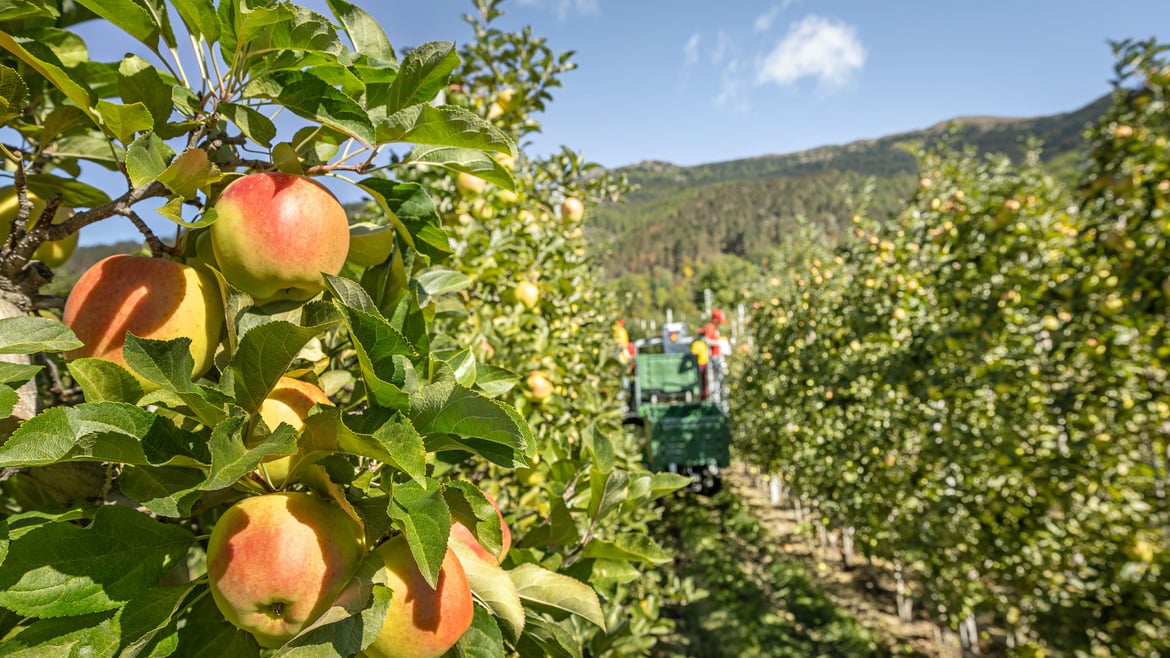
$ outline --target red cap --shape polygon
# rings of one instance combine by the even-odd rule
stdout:
[[[717,323],[721,323],[726,322],[726,317],[724,313],[721,309],[713,309],[711,319]]]

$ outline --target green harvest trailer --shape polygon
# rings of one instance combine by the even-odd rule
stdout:
[[[713,393],[721,379],[700,367],[698,358],[688,350],[691,339],[683,337],[676,342],[684,344],[688,351],[683,352],[666,345],[664,353],[651,353],[659,343],[643,343],[635,356],[627,423],[642,427],[645,462],[651,470],[674,472],[690,476],[693,481],[692,489],[709,495],[721,489],[721,469],[730,466],[730,418],[725,408],[718,401],[724,397]],[[718,361],[710,361],[708,367],[719,366]]]

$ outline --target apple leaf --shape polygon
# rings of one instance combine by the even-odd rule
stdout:
[[[510,171],[482,150],[448,146],[420,145],[413,148],[403,161],[404,164],[438,165],[454,171],[470,173],[504,189],[515,190],[515,181]]]
[[[359,574],[358,578],[363,578],[364,594],[348,607],[335,604],[302,633],[273,653],[271,658],[331,658],[355,655],[375,641],[388,614],[394,593],[384,585],[364,582],[369,577]]]
[[[121,630],[122,651],[119,656],[152,655],[148,648],[160,642],[160,633],[167,631],[174,633],[173,619],[193,591],[200,586],[193,583],[188,583],[183,585],[171,586],[156,586],[127,603],[118,614],[118,619]]]
[[[117,654],[120,642],[117,613],[109,611],[76,616],[36,619],[15,634],[5,638],[3,651],[6,656],[61,656],[88,655],[113,656]]]
[[[103,359],[91,358],[80,358],[68,362],[68,368],[75,381],[80,385],[87,401],[94,402],[108,401],[117,402],[135,403],[143,396],[143,390],[141,384],[127,369],[120,365]]]
[[[446,258],[451,252],[449,240],[429,191],[416,183],[399,183],[383,178],[367,178],[359,181],[358,186],[371,194],[372,198],[382,207],[399,230],[399,234],[413,248],[437,262]]]
[[[331,10],[341,25],[357,52],[369,58],[379,60],[392,68],[397,69],[397,59],[392,45],[377,20],[362,9],[343,0],[327,0]]]
[[[80,4],[133,37],[157,53],[160,31],[158,26],[145,7],[133,0],[75,0]],[[169,45],[173,45],[174,36],[170,36]]]
[[[434,106],[423,103],[403,108],[377,124],[377,139],[379,144],[398,142],[460,147],[491,151],[505,152],[515,156],[517,152],[515,142],[505,133],[483,118],[457,106]]]
[[[16,316],[0,319],[0,354],[31,354],[39,352],[60,352],[82,347],[83,343],[78,339],[70,328],[57,320],[43,317],[25,316]]]
[[[76,208],[86,208],[98,206],[110,202],[110,197],[102,190],[77,180],[64,178],[50,174],[29,174],[26,179],[29,189],[44,199],[49,199],[60,194],[65,205]]]
[[[183,623],[177,630],[177,648],[173,655],[182,656],[213,656],[219,658],[252,658],[259,655],[261,650],[253,636],[249,633],[227,622],[211,596],[207,595],[207,585],[200,585],[197,591],[197,601],[182,618]]]
[[[234,123],[242,131],[245,136],[262,145],[268,146],[277,134],[276,127],[270,119],[250,106],[233,103],[224,103],[219,106],[223,116]]]
[[[136,187],[141,187],[156,179],[164,172],[175,155],[175,151],[153,132],[148,132],[140,136],[128,146],[126,160],[126,169],[132,184]]]
[[[125,466],[120,479],[120,488],[125,495],[137,501],[150,511],[160,516],[178,518],[189,516],[192,507],[202,494],[201,486],[206,479],[206,472],[196,469],[174,466],[153,467],[149,466]]]
[[[76,406],[50,408],[22,424],[0,449],[0,467],[39,466],[63,462],[104,461],[138,465],[179,463],[190,464],[206,463],[209,459],[205,440],[176,426],[164,416],[125,403],[113,402],[88,402]]]
[[[131,508],[117,505],[98,506],[92,524],[85,528],[71,523],[53,522],[32,529],[11,540],[0,578],[0,605],[25,616],[42,617],[72,616],[113,610],[150,589],[175,563],[183,558],[195,539],[190,530],[178,525],[161,523]]]
[[[8,385],[0,384],[0,418],[6,418],[11,415],[17,404],[20,403],[21,398],[17,391]]]
[[[271,6],[255,5],[251,6],[247,3],[221,2],[218,9],[218,14],[220,29],[220,48],[223,59],[231,65],[242,66],[244,57],[253,41],[264,31],[279,23],[292,20],[294,14],[288,5],[279,5]]]
[[[595,427],[591,427],[585,435],[585,445],[592,457],[595,468],[602,474],[607,474],[614,468],[615,452],[612,441]]]
[[[427,477],[425,488],[413,480],[395,484],[392,491],[389,511],[391,517],[404,534],[412,554],[426,582],[433,588],[437,586],[440,568],[448,550],[448,540],[451,524],[451,516],[444,499],[441,484]]]
[[[270,392],[277,381],[288,369],[293,360],[309,340],[322,330],[320,326],[302,327],[283,320],[278,320],[257,326],[249,330],[240,340],[239,346],[229,368],[231,372],[230,390],[239,406],[249,413],[255,411]]]
[[[475,386],[477,371],[477,363],[473,353],[470,349],[462,349],[454,352],[445,352],[440,354],[432,353],[433,357],[440,359],[451,368],[456,382],[460,385],[469,388]]]
[[[157,130],[165,126],[173,111],[173,105],[171,99],[171,85],[164,81],[157,69],[144,59],[135,55],[126,55],[119,65],[117,83],[119,94],[126,105],[141,103],[146,107],[153,121],[152,127]]]
[[[265,457],[276,455],[292,455],[296,450],[297,431],[283,422],[269,434],[249,448],[244,442],[244,431],[248,428],[246,416],[231,416],[214,427],[209,443],[211,458],[211,470],[202,488],[208,491],[227,487],[256,468]],[[264,424],[258,422],[260,429]]]
[[[604,632],[605,628],[605,621],[596,592],[586,584],[565,575],[553,572],[530,562],[519,566],[509,572],[512,579],[522,600],[530,604],[573,614],[595,625]]]
[[[16,363],[12,363],[5,361],[0,361],[0,383],[17,387],[27,382],[43,369],[43,366]]]
[[[315,75],[304,71],[273,71],[249,84],[246,93],[251,97],[272,99],[298,116],[334,128],[368,145],[375,144],[375,131],[367,113],[357,102]]]
[[[399,409],[405,409],[409,401],[404,390],[416,385],[415,376],[406,358],[417,358],[419,353],[409,340],[387,322],[376,310],[372,313],[351,306],[338,299],[336,303],[354,344],[362,374],[373,400],[380,406]],[[359,297],[368,300],[368,296],[351,282],[346,288],[350,292],[359,292]],[[366,305],[368,301],[361,301],[362,306]]]
[[[117,139],[124,144],[131,144],[136,133],[152,129],[154,125],[154,120],[146,106],[140,102],[123,105],[100,99],[97,103],[96,110],[103,120],[105,128]]]
[[[515,372],[496,366],[488,364],[478,364],[475,380],[475,387],[486,395],[493,398],[503,395],[514,388],[520,377]]]
[[[582,658],[580,642],[571,630],[528,609],[526,615],[525,632],[519,643],[520,655],[539,655],[548,658]]]
[[[56,87],[88,115],[95,125],[102,125],[97,116],[93,113],[91,92],[89,86],[83,82],[75,79],[58,57],[46,44],[42,43],[34,36],[15,36],[0,30],[0,47],[8,51],[40,74]]]
[[[376,86],[372,86],[368,98],[367,107],[373,112],[377,108],[379,115],[383,117],[390,116],[404,108],[423,103],[429,103],[446,85],[451,73],[461,62],[452,42],[427,42],[409,51],[403,60],[398,75],[383,93],[375,93]]]
[[[5,125],[21,115],[24,111],[27,97],[27,87],[19,74],[16,70],[6,66],[0,66],[0,125]]]
[[[127,364],[132,370],[146,379],[159,385],[164,392],[172,392],[206,425],[213,426],[226,416],[225,406],[231,402],[218,389],[194,384],[190,376],[194,369],[194,362],[189,349],[192,339],[185,337],[162,341],[140,338],[128,332],[123,349],[123,356]]]
[[[219,169],[211,163],[206,152],[200,148],[192,148],[182,153],[172,161],[164,171],[159,175],[158,180],[165,185],[173,192],[189,200],[196,199],[199,191],[207,188],[209,184],[217,181],[222,177]]]
[[[588,511],[588,517],[596,524],[602,519],[628,499],[629,477],[625,470],[611,470],[607,473],[593,467],[590,471],[589,481],[592,495],[590,499]]]
[[[338,428],[338,441],[341,452],[370,458],[389,464],[412,478],[421,485],[424,481],[426,472],[426,452],[422,438],[409,422],[397,411],[390,418],[365,431],[357,431],[342,423]],[[339,412],[332,410],[324,410],[309,419],[313,420],[317,416],[336,415],[341,420]],[[363,414],[364,418],[353,418],[354,422],[367,421],[378,412],[373,410]]]
[[[492,554],[498,556],[502,548],[502,529],[497,511],[483,491],[469,481],[455,480],[447,483],[444,488],[444,496],[453,519],[468,528],[479,543]]]
[[[614,541],[610,541],[593,538],[583,549],[582,556],[589,558],[617,559],[655,564],[663,564],[671,561],[670,556],[649,537],[643,534],[633,533],[619,534]]]
[[[411,395],[411,420],[420,433],[427,438],[440,435],[449,435],[463,440],[455,443],[506,467],[524,467],[535,453],[535,438],[531,429],[514,408],[486,397],[475,391],[449,381],[426,386]]]
[[[175,7],[189,34],[196,37],[202,36],[209,43],[214,43],[219,39],[220,31],[220,24],[212,0],[172,0],[171,4]]]
[[[422,289],[428,296],[433,296],[461,291],[471,286],[474,281],[470,276],[458,271],[442,268],[434,268],[418,274],[415,278]]]
[[[90,119],[85,113],[75,106],[71,105],[63,105],[53,108],[46,117],[42,125],[40,138],[42,142],[47,143],[55,141],[58,137],[76,128],[84,126],[92,126]],[[109,142],[104,139],[97,139],[102,144],[109,152]],[[55,148],[55,154],[59,151]]]
[[[371,315],[379,315],[379,310],[366,291],[357,283],[351,279],[330,275],[325,275],[325,280],[330,291],[344,307],[358,310]]]
[[[492,658],[507,655],[500,629],[492,613],[481,606],[476,605],[471,626],[459,639],[455,645],[446,655],[452,658]],[[523,621],[523,610],[520,609],[521,621]]]

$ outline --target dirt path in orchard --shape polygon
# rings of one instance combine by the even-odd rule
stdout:
[[[898,612],[897,586],[893,570],[889,565],[870,564],[859,554],[855,553],[848,568],[844,563],[838,537],[832,535],[819,539],[808,523],[800,523],[797,510],[789,500],[773,505],[768,479],[750,472],[740,463],[724,471],[724,482],[767,530],[787,556],[804,563],[811,577],[827,593],[837,606],[850,612],[864,627],[889,640],[892,655],[938,658],[992,657],[1003,655],[986,636],[979,654],[962,649],[958,633],[943,629],[927,618],[924,610],[911,608],[910,621],[903,621]]]

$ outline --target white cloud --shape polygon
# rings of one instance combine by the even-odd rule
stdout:
[[[836,88],[848,83],[852,76],[863,68],[867,54],[854,26],[816,16],[809,16],[798,23],[793,24],[786,36],[761,60],[756,79],[756,85],[772,83],[782,86],[789,85],[804,77],[813,77],[826,88]]]
[[[600,15],[600,0],[518,0],[519,5],[547,8],[557,15],[559,20],[565,21],[573,12],[584,15]]]
[[[696,64],[699,61],[701,38],[700,34],[696,32],[689,38],[684,46],[684,61],[688,66]]]
[[[793,4],[795,0],[784,0],[781,4],[775,5],[759,16],[755,20],[753,26],[755,33],[761,33],[770,30],[773,25],[780,14]]]
[[[716,46],[711,53],[711,61],[715,64],[720,64],[731,55],[732,57],[737,50],[734,42],[728,34],[723,30],[719,30],[717,34]]]

